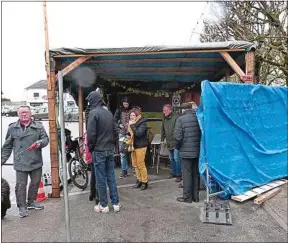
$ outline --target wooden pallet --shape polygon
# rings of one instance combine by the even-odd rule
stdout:
[[[277,180],[262,186],[254,188],[254,189],[248,191],[243,194],[235,196],[232,196],[231,199],[239,202],[243,202],[247,200],[255,197],[261,194],[271,190],[287,183],[287,180],[283,180],[285,179],[281,180]]]

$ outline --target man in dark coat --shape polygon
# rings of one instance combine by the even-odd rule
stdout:
[[[199,175],[198,162],[200,147],[200,142],[201,134],[198,122],[195,111],[192,107],[194,102],[189,103],[185,103],[181,105],[181,108],[185,110],[182,115],[182,116],[178,118],[176,123],[174,132],[176,141],[177,142],[176,147],[180,152],[180,156],[182,160],[183,176],[183,197],[178,197],[177,201],[189,203],[195,202],[199,202],[199,195],[200,179]]]
[[[119,212],[120,208],[119,199],[114,170],[114,150],[117,139],[117,128],[112,113],[103,107],[103,101],[100,93],[96,91],[92,91],[88,96],[87,99],[90,105],[91,109],[89,113],[87,129],[87,139],[89,151],[91,152],[96,176],[96,184],[99,195],[100,203],[93,208],[97,212],[108,213],[109,211],[107,196],[107,183],[109,190],[110,198],[115,212]]]

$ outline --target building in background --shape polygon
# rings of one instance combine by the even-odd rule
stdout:
[[[31,107],[48,106],[47,87],[47,81],[45,80],[41,80],[25,88],[25,92],[24,96],[25,96],[26,105],[30,106]]]
[[[45,80],[41,80],[31,85],[26,88],[24,93],[26,105],[30,106],[31,107],[47,107],[48,105],[47,86],[47,81]],[[74,107],[77,105],[76,104],[73,98],[70,94],[66,93],[64,95],[64,109],[70,107]]]

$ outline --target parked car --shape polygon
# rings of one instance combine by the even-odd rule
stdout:
[[[11,107],[3,106],[2,106],[1,110],[1,114],[2,116],[6,116],[6,115],[11,109]]]
[[[39,120],[48,119],[48,108],[46,107],[42,108],[38,108],[40,109],[34,111],[33,113],[32,111],[32,118],[35,120]]]
[[[4,116],[9,117],[13,117],[18,116],[17,109],[13,108],[6,108],[3,110],[2,108],[1,115]]]
[[[79,111],[77,107],[72,107],[74,108],[69,108],[66,110],[65,110],[64,114],[64,118],[66,122],[78,121],[79,117]]]

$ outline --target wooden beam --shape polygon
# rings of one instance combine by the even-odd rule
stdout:
[[[258,205],[262,204],[263,203],[274,196],[278,194],[282,189],[279,186],[278,188],[274,188],[274,189],[263,194],[255,199],[254,198],[254,203]]]
[[[257,196],[261,194],[271,190],[287,183],[287,180],[277,180],[272,182],[271,182],[263,186],[257,187],[248,191],[243,194],[234,196],[231,196],[231,199],[239,202],[243,202],[247,200]]]
[[[254,75],[255,69],[254,71],[255,67],[255,53],[254,51],[250,51],[245,54],[245,62],[246,66],[245,70],[246,72],[246,76],[251,77],[252,81],[252,84],[254,80],[255,82],[255,73]],[[247,82],[247,83],[251,83],[249,79]]]
[[[49,82],[51,86],[51,90],[48,90],[47,95],[48,93],[48,113],[49,127],[50,149],[50,161],[51,165],[52,185],[52,197],[55,198],[59,198],[60,196],[60,191],[59,170],[59,166],[58,151],[59,153],[58,144],[58,135],[56,121],[56,108],[55,87],[55,81],[54,83],[55,76],[55,72],[51,72],[47,83]]]
[[[124,77],[122,78],[114,76],[101,76],[101,78],[106,79],[110,79],[114,81],[128,81],[132,82],[134,81],[139,82],[143,81],[144,82],[150,82],[153,81],[151,82],[155,81],[150,79],[145,78],[137,79],[134,77],[124,78]],[[159,80],[161,81],[156,81],[159,82],[167,82],[167,80]],[[169,83],[169,80],[168,81]]]
[[[63,77],[73,70],[80,65],[90,58],[92,56],[84,56],[80,57],[76,60],[71,63],[66,67],[62,70],[63,76]],[[58,79],[56,76],[56,80]]]
[[[111,68],[113,67],[107,68],[100,68],[96,67],[91,69],[98,71],[99,72],[104,72],[123,71],[131,72],[138,71],[152,71],[150,72],[156,71],[160,72],[173,71],[175,72],[180,71],[212,71],[217,70],[220,68],[213,66],[209,67],[119,67]]]
[[[56,121],[56,112],[55,110],[56,106],[55,97],[55,72],[51,72],[50,61],[49,50],[49,46],[48,27],[47,14],[46,1],[43,2],[44,17],[44,21],[45,43],[45,53],[46,69],[47,85],[48,107],[49,130],[50,146],[50,161],[51,165],[52,185],[52,198],[59,198],[60,196],[59,170],[58,151],[58,141]],[[55,66],[55,61],[53,64]]]
[[[95,57],[102,56],[122,56],[141,55],[149,55],[168,54],[176,54],[195,53],[205,53],[224,52],[245,52],[245,49],[225,49],[201,50],[191,50],[187,49],[189,50],[162,51],[140,52],[124,52],[96,53],[91,53],[87,54],[87,55]],[[53,56],[54,58],[71,57],[78,57],[85,56],[82,54],[75,54],[61,55],[62,54]]]
[[[155,82],[159,83],[162,82],[162,83],[175,81],[175,78],[173,78],[166,80],[168,79],[162,80],[153,80],[145,78],[138,78],[138,79],[134,77],[121,78],[113,76],[101,76],[101,78],[108,80],[106,79],[110,79],[112,81],[117,81],[122,82],[120,81],[135,82]],[[197,82],[194,80],[190,80],[192,81],[185,81],[182,83]],[[196,80],[199,81],[201,80]]]
[[[185,70],[183,71],[163,71],[159,71],[141,72],[129,72],[121,73],[121,75],[133,76],[138,75],[136,76],[154,75],[167,75],[178,76],[200,75],[204,75],[208,73],[212,73],[215,71],[205,71],[205,73],[204,73],[201,71],[185,71]],[[117,73],[119,76],[119,73],[115,72],[105,72],[100,71],[102,72],[97,72],[97,75],[110,76],[108,75],[114,76],[112,75],[117,76]]]
[[[234,59],[232,58],[228,52],[225,52],[221,51],[220,53],[226,62],[227,62],[237,75],[238,76],[241,78],[241,77],[245,76],[245,74],[242,70],[238,65]]]
[[[47,10],[46,1],[43,2],[44,18],[44,24],[45,42],[45,64],[47,79],[47,89],[50,90],[51,90],[51,85],[49,81],[50,79],[50,65],[49,48],[49,42],[48,27],[47,14]]]
[[[150,63],[160,63],[183,62],[225,62],[222,57],[217,57],[213,58],[162,58],[151,58],[139,59],[121,60],[117,59],[113,60],[89,60],[85,63],[90,64],[131,64]],[[64,68],[69,62],[62,62],[62,68]]]

